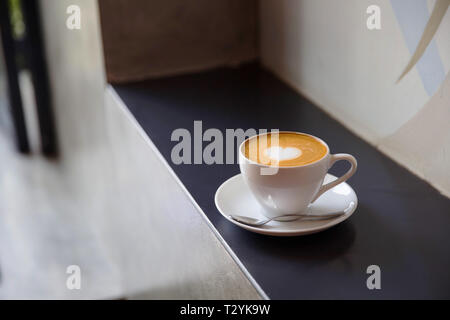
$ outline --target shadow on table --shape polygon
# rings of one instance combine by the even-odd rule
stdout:
[[[283,259],[309,261],[315,261],[320,262],[332,260],[345,254],[351,247],[354,241],[356,232],[352,221],[346,221],[339,225],[331,228],[328,230],[314,234],[304,236],[292,237],[279,237],[263,235],[252,233],[242,230],[246,234],[241,238],[256,249],[254,251],[262,252],[266,255],[275,256],[279,259]]]

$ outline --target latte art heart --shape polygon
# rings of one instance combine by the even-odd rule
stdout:
[[[281,161],[294,159],[300,156],[301,156],[302,152],[300,149],[293,147],[287,147],[285,148],[277,146],[273,146],[266,149],[265,152],[266,156],[273,160],[277,161]]]

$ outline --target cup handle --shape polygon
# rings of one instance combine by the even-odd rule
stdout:
[[[350,168],[344,175],[337,179],[333,181],[321,186],[321,187],[311,202],[312,203],[324,193],[330,189],[343,182],[350,178],[356,171],[357,167],[357,162],[355,158],[351,155],[349,154],[344,154],[343,153],[339,154],[331,155],[331,158],[329,168],[330,168],[338,161],[345,160],[349,162],[350,162],[351,166]]]

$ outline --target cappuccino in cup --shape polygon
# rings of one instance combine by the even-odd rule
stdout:
[[[247,158],[257,163],[274,166],[289,167],[305,165],[317,161],[325,156],[328,152],[326,145],[321,142],[317,139],[309,135],[291,132],[282,132],[280,133],[271,133],[255,136],[247,140],[244,145],[244,153]]]
[[[304,212],[310,203],[314,202],[320,195],[351,177],[355,173],[357,165],[356,159],[352,155],[346,154],[331,154],[328,146],[323,140],[308,134],[297,132],[282,131],[275,133],[267,133],[254,136],[244,141],[239,148],[239,165],[243,177],[250,190],[263,209],[261,213],[270,218],[282,215],[295,214]],[[341,160],[347,160],[351,165],[350,169],[342,176],[331,182],[323,184],[325,176],[334,163]],[[272,169],[270,175],[266,173],[268,169]]]

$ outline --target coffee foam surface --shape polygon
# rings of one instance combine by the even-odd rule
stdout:
[[[327,154],[327,147],[317,139],[311,136],[299,133],[287,132],[282,132],[278,134],[261,135],[250,138],[243,146],[243,151],[246,157],[251,160],[265,165],[286,166],[295,166],[308,164],[317,161]]]

